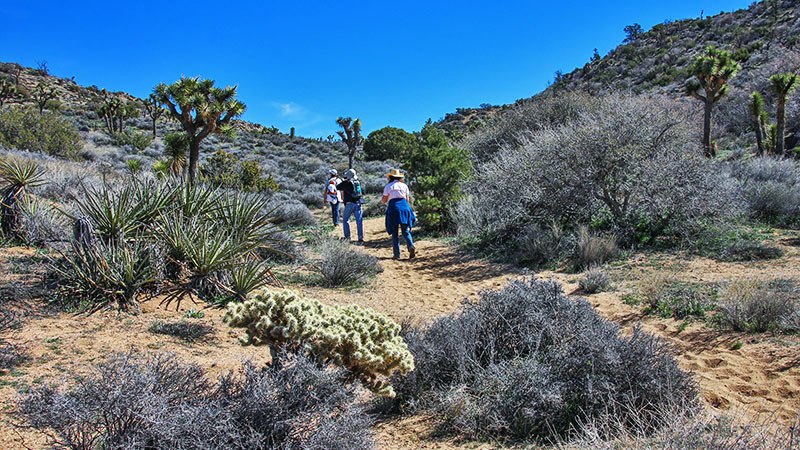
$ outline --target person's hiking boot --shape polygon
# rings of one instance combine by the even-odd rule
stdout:
[[[364,239],[359,239],[357,242],[360,244],[364,244]]]
[[[408,249],[409,253],[409,259],[411,259],[415,258],[416,253],[415,249],[416,251],[415,247],[412,247]]]

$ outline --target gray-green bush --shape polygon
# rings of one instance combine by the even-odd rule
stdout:
[[[565,118],[554,118],[555,125],[542,125],[537,112],[530,128],[521,127],[526,121],[511,114],[508,119],[516,130],[516,138],[505,141],[495,150],[485,151],[493,157],[477,165],[474,181],[466,183],[465,191],[475,193],[462,201],[454,212],[460,236],[496,243],[510,250],[524,229],[534,223],[544,228],[553,220],[562,225],[589,225],[610,231],[622,245],[645,243],[663,235],[683,237],[700,219],[735,214],[739,208],[731,188],[713,162],[703,158],[683,112],[671,101],[657,97],[636,97],[621,95],[594,98],[577,94],[563,96]],[[528,114],[532,109],[521,108],[516,114]],[[489,143],[472,146],[473,153]],[[580,104],[580,111],[573,111]]]
[[[40,152],[50,155],[69,157],[75,157],[81,149],[83,143],[75,126],[69,121],[55,114],[50,113],[40,114],[31,108],[7,108],[0,111],[0,145],[4,145],[14,149]]]
[[[468,436],[509,436],[526,440],[547,440],[566,433],[578,425],[610,413],[623,424],[647,424],[651,429],[660,424],[666,411],[672,408],[692,410],[697,406],[697,391],[691,377],[680,369],[668,346],[658,339],[638,329],[629,337],[623,336],[617,326],[601,318],[585,300],[565,296],[557,281],[513,280],[503,290],[482,292],[478,300],[466,301],[462,309],[419,329],[411,329],[404,335],[415,360],[416,370],[393,381],[397,394],[395,407],[437,411],[443,416],[447,428]]]

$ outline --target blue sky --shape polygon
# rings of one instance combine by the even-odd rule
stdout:
[[[134,2],[0,1],[0,60],[36,67],[38,61],[46,61],[51,73],[90,85],[145,97],[158,82],[172,82],[184,75],[216,79],[218,85],[239,84],[239,97],[248,107],[243,119],[288,131],[293,125],[300,136],[323,137],[335,133],[337,116],[361,117],[365,133],[388,125],[418,131],[429,117],[436,120],[459,107],[476,107],[482,103],[503,104],[537,94],[553,80],[555,70],[567,72],[586,63],[596,47],[602,56],[622,42],[625,24],[640,23],[645,30],[662,21],[696,17],[748,7],[750,0],[679,0],[667,2],[617,1],[419,1],[393,2],[378,0],[365,2],[289,1],[192,2],[143,0]]]

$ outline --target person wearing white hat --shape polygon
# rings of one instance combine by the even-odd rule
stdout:
[[[398,231],[399,226],[405,240],[410,259],[415,258],[416,254],[416,249],[412,240],[411,230],[416,220],[415,215],[410,205],[409,200],[410,196],[408,186],[403,182],[404,176],[399,169],[393,169],[386,175],[389,181],[385,187],[383,192],[382,203],[387,204],[385,223],[387,233],[392,236],[393,258],[400,259],[400,251]]]
[[[343,227],[344,239],[350,241],[350,234],[349,219],[352,214],[356,221],[358,237],[358,243],[364,243],[363,232],[362,209],[362,187],[355,170],[351,168],[345,172],[344,176],[345,180],[337,185],[337,190],[341,193],[344,206],[342,221]]]
[[[341,201],[341,194],[337,188],[337,186],[342,180],[338,177],[338,173],[336,169],[329,169],[329,178],[326,184],[324,192],[324,204],[330,203],[333,223],[334,227],[339,226],[339,204]]]

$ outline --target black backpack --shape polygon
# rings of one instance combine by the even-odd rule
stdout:
[[[353,191],[351,195],[352,199],[356,201],[360,200],[362,196],[362,188],[359,180],[352,180],[353,187]]]

